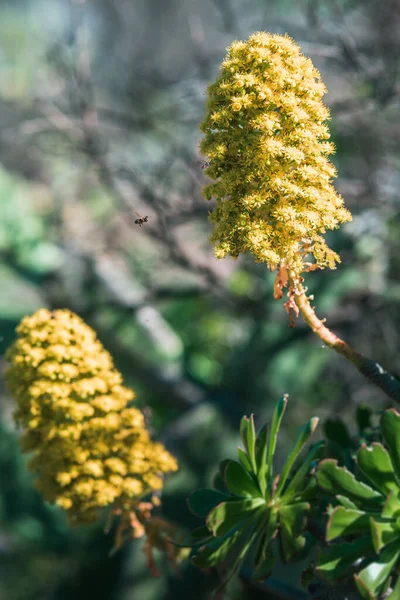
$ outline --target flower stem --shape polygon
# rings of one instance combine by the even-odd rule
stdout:
[[[292,298],[303,317],[305,321],[316,335],[327,345],[343,356],[349,361],[368,379],[381,389],[384,393],[395,401],[400,402],[400,378],[388,371],[374,360],[366,357],[354,350],[351,346],[341,339],[326,326],[323,321],[319,319],[310,303],[310,298],[306,296],[306,291],[302,284],[302,279],[293,280],[289,277],[289,289],[292,290]]]

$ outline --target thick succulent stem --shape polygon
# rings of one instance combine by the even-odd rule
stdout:
[[[351,346],[341,339],[327,327],[321,319],[319,319],[310,303],[310,298],[306,296],[306,291],[303,286],[301,279],[289,279],[289,286],[291,297],[305,321],[313,331],[323,342],[352,363],[363,375],[381,389],[384,393],[395,401],[400,402],[400,378],[387,370],[374,360],[364,356],[356,351]]]

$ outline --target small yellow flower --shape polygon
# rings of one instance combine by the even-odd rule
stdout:
[[[113,366],[112,358],[97,339],[95,333],[76,315],[67,310],[49,311],[43,308],[31,316],[23,319],[17,330],[18,338],[6,354],[11,365],[5,373],[8,386],[18,405],[14,419],[26,429],[20,441],[23,452],[34,452],[28,467],[37,474],[37,486],[47,501],[55,503],[67,511],[71,522],[80,523],[95,520],[100,509],[111,504],[117,509],[132,511],[143,496],[159,490],[163,483],[162,474],[177,470],[177,462],[161,444],[153,443],[145,426],[143,413],[127,404],[135,398],[133,392],[124,386],[119,372]]]
[[[237,100],[234,100],[232,103],[232,110],[236,112],[240,111],[242,107],[241,102]]]
[[[310,253],[313,257],[317,266],[334,268],[339,258],[327,245],[321,234],[352,218],[343,205],[343,200],[335,190],[331,182],[336,172],[328,157],[334,150],[326,123],[330,113],[321,100],[326,90],[311,61],[302,54],[298,45],[288,37],[257,32],[246,41],[234,42],[229,49],[216,82],[209,86],[207,112],[201,128],[205,135],[199,148],[210,163],[207,173],[215,182],[205,187],[203,192],[207,200],[215,197],[217,205],[210,217],[215,226],[212,238],[218,258],[250,251],[258,261],[264,261],[273,271],[283,260],[292,273],[299,274],[309,268]]]

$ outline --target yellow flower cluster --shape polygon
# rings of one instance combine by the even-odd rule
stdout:
[[[229,49],[216,82],[208,87],[207,115],[200,128],[205,134],[199,147],[210,163],[205,173],[216,181],[203,189],[206,199],[216,198],[217,205],[210,217],[215,226],[212,238],[218,259],[229,255],[236,257],[242,252],[251,251],[257,261],[264,261],[272,271],[283,261],[293,271],[298,274],[307,269],[305,263],[307,253],[313,255],[316,266],[334,268],[339,258],[327,245],[321,234],[352,218],[343,205],[343,200],[336,192],[331,182],[337,171],[327,158],[334,150],[326,123],[329,113],[321,99],[326,89],[310,59],[303,56],[298,45],[288,37],[259,32],[254,34],[245,42],[234,42]]]
[[[111,505],[123,511],[132,510],[143,495],[162,488],[164,473],[177,470],[177,462],[160,443],[153,443],[145,426],[143,415],[138,409],[126,406],[134,397],[133,392],[122,385],[122,377],[114,367],[111,356],[97,339],[95,333],[78,316],[67,310],[50,311],[42,308],[32,316],[23,319],[17,330],[18,336],[6,357],[12,363],[6,373],[6,379],[10,390],[17,402],[16,421],[26,429],[20,441],[24,452],[34,452],[28,468],[38,474],[37,487],[47,501],[57,504],[67,511],[71,521],[81,523],[96,520],[100,508]]]

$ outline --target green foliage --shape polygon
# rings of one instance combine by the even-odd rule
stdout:
[[[330,510],[330,515],[327,526],[326,538],[328,542],[335,540],[340,543],[333,544],[321,551],[318,558],[317,573],[328,581],[334,582],[354,573],[355,582],[362,597],[368,600],[378,600],[390,585],[392,577],[397,575],[400,563],[400,415],[393,408],[383,413],[380,423],[380,430],[383,443],[362,444],[355,457],[355,475],[337,464],[336,460],[326,459],[319,464],[316,476],[319,486],[326,492],[335,497],[338,505]],[[369,420],[359,415],[359,421],[364,425],[370,425]],[[395,590],[390,597],[396,598],[400,584],[397,582]]]
[[[203,489],[195,491],[189,499],[189,507],[194,514],[205,518],[205,526],[193,532],[193,537],[203,536],[195,545],[193,563],[202,568],[222,566],[226,562],[229,566],[227,579],[237,572],[247,558],[251,559],[254,578],[263,580],[270,574],[275,562],[275,538],[277,538],[281,556],[284,562],[295,560],[307,553],[312,538],[305,531],[307,520],[316,491],[313,469],[316,460],[321,454],[322,444],[314,445],[296,469],[295,462],[317,426],[318,419],[314,418],[300,428],[292,449],[289,453],[280,474],[274,474],[274,462],[279,430],[288,399],[284,395],[276,405],[270,428],[264,427],[256,434],[253,417],[242,417],[240,431],[243,447],[238,449],[238,461],[226,460],[221,463],[219,472],[214,480],[214,489]]]
[[[379,428],[373,427],[374,413],[365,406],[356,410],[357,435],[355,439],[341,419],[327,419],[324,428],[327,441],[313,445],[296,469],[293,465],[316,427],[317,419],[312,419],[300,428],[292,449],[288,454],[279,475],[273,471],[278,435],[287,401],[285,395],[276,406],[270,426],[265,426],[256,434],[252,417],[242,419],[240,429],[243,448],[238,448],[238,461],[226,460],[221,463],[219,472],[214,479],[214,489],[196,490],[190,498],[189,505],[193,513],[205,519],[205,525],[193,532],[193,563],[202,568],[228,566],[227,579],[244,567],[244,563],[251,564],[253,578],[257,580],[268,578],[276,564],[277,547],[284,563],[307,557],[312,546],[321,542],[322,536],[313,537],[321,523],[327,543],[318,549],[316,567],[310,564],[301,581],[315,597],[362,598],[369,600],[381,600],[386,592],[391,600],[398,598],[400,558],[400,414],[391,408],[381,415]],[[327,507],[328,520],[325,526],[321,517]],[[334,458],[328,456],[333,451]]]

